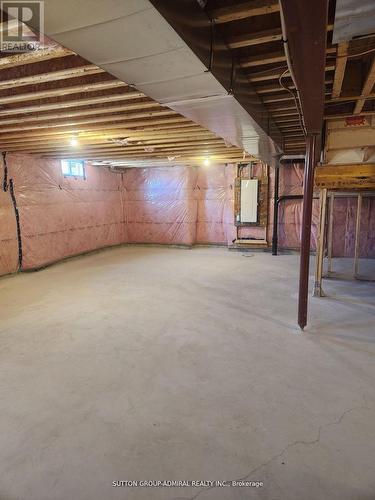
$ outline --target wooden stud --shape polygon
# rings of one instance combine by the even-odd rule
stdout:
[[[328,224],[328,267],[327,271],[328,273],[332,273],[332,262],[333,242],[333,225],[334,201],[335,197],[333,191],[330,195]]]
[[[320,297],[324,296],[324,293],[322,289],[322,283],[323,261],[324,257],[325,235],[326,214],[327,196],[327,189],[322,189],[320,193],[320,204],[319,223],[319,227],[317,247],[316,255],[315,276],[313,295]]]

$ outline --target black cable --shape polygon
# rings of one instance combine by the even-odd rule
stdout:
[[[18,260],[19,270],[22,269],[23,258],[23,254],[22,241],[20,224],[19,211],[17,205],[16,197],[15,197],[13,180],[12,177],[9,181],[9,188],[12,201],[14,209],[16,220],[17,231],[18,249]]]
[[[6,192],[7,192],[8,188],[8,169],[6,159],[6,153],[4,152],[2,153],[3,159],[3,165],[4,169],[3,180],[3,191]]]

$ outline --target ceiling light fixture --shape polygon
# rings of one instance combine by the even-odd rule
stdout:
[[[210,159],[209,158],[205,158],[204,162],[203,162],[205,166],[209,166],[210,164]]]
[[[78,146],[78,141],[77,137],[73,136],[70,140],[70,144],[73,148],[74,147]]]

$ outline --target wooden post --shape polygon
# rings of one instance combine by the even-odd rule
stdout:
[[[332,272],[332,258],[333,236],[333,219],[334,197],[334,193],[331,193],[330,198],[329,206],[328,233],[328,267],[327,272],[330,273]]]
[[[325,237],[326,216],[327,194],[327,189],[322,189],[320,193],[320,208],[319,225],[317,247],[316,255],[315,278],[313,296],[321,297],[325,295],[322,289],[322,283],[323,261],[324,257]]]
[[[306,157],[304,177],[304,189],[302,225],[300,261],[299,297],[298,310],[298,323],[302,331],[307,323],[308,290],[309,284],[309,267],[310,251],[311,233],[312,207],[314,183],[314,169],[317,156],[318,139],[320,135],[313,133],[309,133],[306,138]]]
[[[354,277],[356,278],[358,277],[359,269],[359,265],[360,243],[360,230],[361,220],[362,198],[362,194],[358,194],[357,203],[356,225],[355,242],[354,268]]]

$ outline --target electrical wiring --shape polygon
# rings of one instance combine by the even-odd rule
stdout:
[[[299,100],[297,94],[297,92],[295,92],[291,89],[285,85],[283,84],[282,80],[289,71],[289,69],[287,69],[281,74],[279,78],[279,82],[280,86],[290,93],[292,96],[295,102],[299,118],[299,121],[304,134],[306,137],[306,129],[303,118],[303,115],[301,111],[300,106]]]
[[[336,56],[336,59],[344,58],[348,58],[347,59],[359,57],[370,53],[375,52],[375,47],[372,48],[367,50],[359,53],[354,54],[342,55]]]

